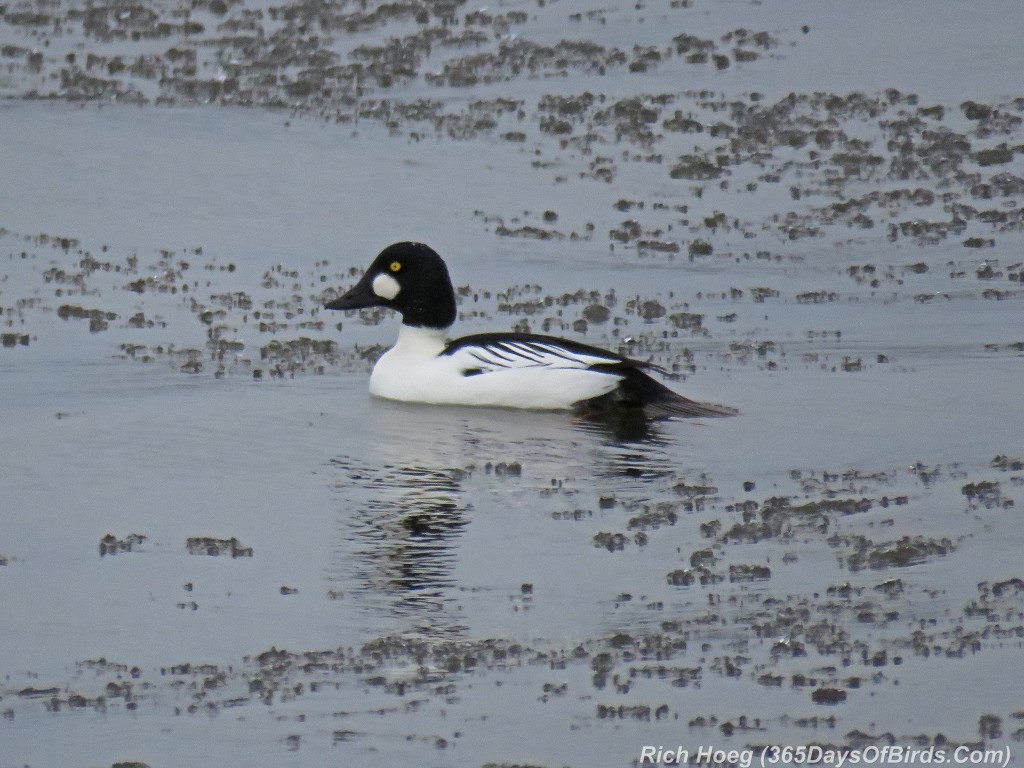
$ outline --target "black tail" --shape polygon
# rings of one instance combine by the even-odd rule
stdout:
[[[696,401],[683,397],[637,368],[629,367],[617,367],[614,372],[623,377],[618,387],[606,395],[576,404],[586,410],[604,410],[610,407],[643,408],[649,415],[664,417],[693,418],[705,418],[735,416],[739,413],[738,409],[723,405]]]

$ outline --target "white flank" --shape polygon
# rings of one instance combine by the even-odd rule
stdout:
[[[445,346],[445,331],[402,325],[395,345],[378,360],[371,377],[370,392],[376,396],[394,400],[452,405],[491,406],[546,410],[571,408],[574,403],[609,393],[619,384],[620,376],[587,370],[587,365],[608,360],[585,355],[570,359],[560,355],[544,355],[542,361],[518,357],[512,362],[502,360],[503,366],[492,366],[480,360],[489,357],[482,348],[466,346],[449,355],[439,355]],[[466,370],[481,371],[473,375],[465,375]]]

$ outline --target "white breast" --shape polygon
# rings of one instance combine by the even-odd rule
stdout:
[[[378,397],[404,401],[454,405],[495,406],[532,409],[569,409],[577,402],[606,394],[614,389],[621,380],[619,376],[586,369],[603,359],[551,353],[544,355],[494,357],[493,351],[471,346],[460,348],[451,354],[441,355],[445,347],[445,331],[410,327],[402,325],[396,345],[379,359],[371,375],[370,392]],[[480,371],[467,376],[466,371]]]

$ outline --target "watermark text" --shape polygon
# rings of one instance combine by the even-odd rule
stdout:
[[[663,766],[704,765],[737,768],[814,765],[829,768],[843,768],[849,766],[947,765],[954,766],[994,766],[1006,768],[1011,760],[1010,747],[980,747],[963,745],[943,748],[932,746],[925,748],[890,745],[843,749],[822,747],[817,745],[801,746],[770,745],[753,749],[722,749],[711,746],[688,747],[644,745],[640,751],[638,765]]]

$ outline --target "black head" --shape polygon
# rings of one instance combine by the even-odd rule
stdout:
[[[445,263],[435,251],[425,244],[412,242],[399,242],[385,248],[374,260],[358,283],[343,296],[324,305],[328,309],[348,310],[374,306],[382,306],[398,311],[406,325],[434,328],[446,328],[452,325],[456,317],[455,295]]]

